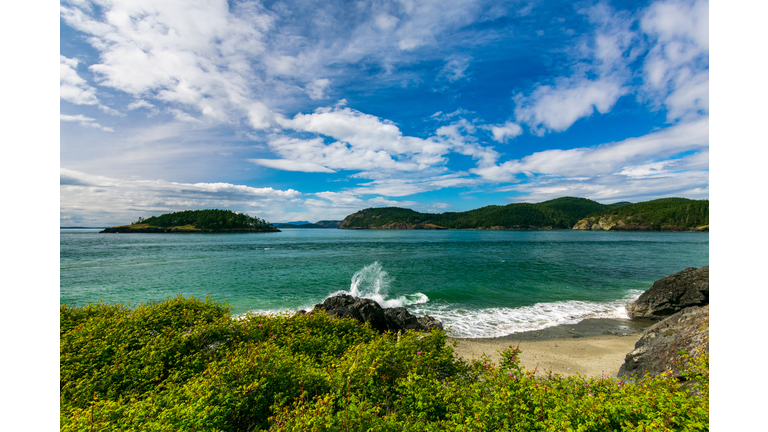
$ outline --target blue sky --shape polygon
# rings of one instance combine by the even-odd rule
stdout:
[[[603,202],[640,201],[669,196],[709,199],[709,4],[705,1],[622,1],[604,2],[528,1],[381,1],[371,2],[78,0],[60,3],[60,226],[96,226],[128,223],[139,217],[186,209],[229,208],[273,221],[339,219],[365,207],[400,206],[428,212],[463,211],[491,204],[538,202],[562,196],[580,196]]]

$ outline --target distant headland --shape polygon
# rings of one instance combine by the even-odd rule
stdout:
[[[563,197],[539,203],[516,203],[503,206],[493,205],[463,212],[421,213],[410,209],[397,207],[371,208],[359,211],[346,217],[338,228],[345,229],[412,229],[429,230],[452,229],[483,229],[492,230],[515,229],[559,229],[625,231],[708,231],[709,201],[680,198],[665,198],[639,203],[620,202],[606,205],[589,199],[572,197]]]
[[[151,217],[146,219],[140,218],[128,225],[117,226],[104,229],[100,233],[242,233],[281,232],[267,221],[240,213],[236,213],[230,210],[209,209],[207,210],[192,210],[170,213]]]

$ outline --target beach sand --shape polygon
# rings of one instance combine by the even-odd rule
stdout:
[[[579,374],[590,377],[607,376],[615,377],[627,354],[633,350],[635,344],[640,338],[644,329],[656,322],[645,320],[595,319],[588,319],[572,325],[562,325],[541,330],[519,333],[497,338],[489,338],[485,339],[453,338],[457,343],[454,349],[457,355],[465,360],[478,359],[484,352],[496,363],[499,359],[498,351],[511,345],[518,345],[522,351],[520,358],[523,366],[531,371],[535,368],[541,373],[549,371],[567,376]]]

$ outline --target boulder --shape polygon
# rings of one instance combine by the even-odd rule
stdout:
[[[444,330],[442,322],[426,314],[422,317],[417,318],[418,322],[424,326],[431,331],[435,327],[440,330]]]
[[[658,280],[634,302],[627,306],[627,310],[630,317],[657,320],[661,320],[687,307],[709,305],[709,279],[708,266],[697,268],[690,267],[682,271]]]
[[[429,331],[433,326],[443,330],[442,323],[435,319],[426,315],[418,318],[410,313],[403,307],[389,308],[382,308],[375,300],[354,297],[346,294],[326,298],[322,303],[315,306],[312,312],[324,309],[329,316],[340,318],[352,317],[362,323],[369,323],[372,327],[380,332],[393,331],[393,332],[410,330]]]
[[[634,350],[626,355],[625,360],[617,375],[620,378],[640,378],[646,375],[657,375],[666,371],[672,371],[672,376],[679,379],[683,378],[680,368],[685,359],[680,353],[682,349],[692,356],[696,355],[697,348],[709,353],[709,305],[702,307],[688,307],[657,323],[645,330],[645,334],[636,344]]]
[[[408,330],[410,329],[414,330],[427,331],[427,327],[419,322],[419,318],[411,314],[403,307],[396,307],[394,308],[388,308],[384,309],[384,313],[400,328],[404,330]]]

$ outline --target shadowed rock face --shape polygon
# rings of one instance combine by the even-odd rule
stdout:
[[[672,376],[681,379],[682,375],[680,369],[681,363],[684,359],[679,352],[683,350],[693,356],[698,348],[709,353],[709,336],[708,332],[709,324],[709,305],[702,307],[689,307],[661,321],[646,329],[644,336],[636,343],[634,350],[626,355],[624,363],[617,374],[619,378],[628,378],[634,376],[639,379],[645,375],[657,375],[666,371],[672,371]]]
[[[691,267],[657,281],[633,303],[627,306],[627,310],[631,318],[640,318],[656,320],[661,320],[687,307],[709,305],[709,279],[708,266],[697,268]]]
[[[326,298],[322,303],[315,306],[313,310],[325,310],[329,316],[340,318],[352,317],[363,323],[368,322],[372,327],[380,332],[393,331],[393,332],[411,330],[428,331],[435,327],[443,329],[441,322],[427,315],[423,317],[417,317],[411,314],[403,307],[389,308],[385,309],[373,300],[355,297],[345,294]]]

